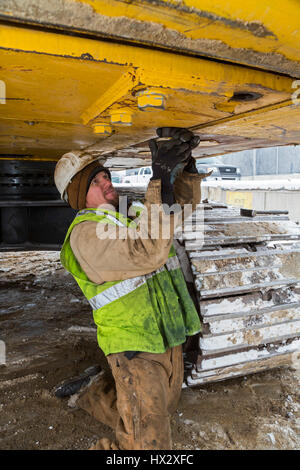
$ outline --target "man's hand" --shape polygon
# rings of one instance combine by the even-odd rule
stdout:
[[[179,164],[183,168],[190,158],[192,149],[196,147],[199,144],[200,138],[196,136],[190,131],[183,128],[168,127],[164,128],[158,128],[156,132],[160,138],[168,138],[168,140],[163,140],[151,139],[149,142],[149,146],[151,151],[152,157],[153,179],[158,179],[162,177],[162,174],[166,173],[171,175]]]
[[[162,202],[171,205],[175,203],[175,200],[173,190],[173,184],[177,176],[181,173],[192,158],[191,153],[192,149],[196,147],[200,142],[200,138],[196,136],[190,131],[184,128],[166,127],[156,129],[157,135],[161,138],[167,138],[167,140],[150,139],[149,145],[152,156],[152,163],[153,175],[151,179],[161,179],[162,185]]]
[[[197,171],[196,162],[195,160],[191,155],[187,162],[184,168],[184,171],[189,173],[198,174],[198,169]]]

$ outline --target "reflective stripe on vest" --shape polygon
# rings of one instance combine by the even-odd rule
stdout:
[[[147,279],[149,279],[161,272],[165,271],[165,265],[169,271],[180,268],[180,264],[177,256],[172,256],[174,257],[168,259],[164,266],[151,273],[142,276],[138,276],[133,278],[122,281],[91,298],[88,300],[93,310],[97,310],[102,307],[118,299],[123,296],[128,294],[136,289],[146,283]]]
[[[79,217],[83,215],[89,214],[93,214],[99,216],[104,216],[108,219],[115,223],[116,225],[125,227],[127,225],[120,221],[115,217],[107,213],[103,212],[100,210],[86,210],[84,209],[77,213],[76,217]]]

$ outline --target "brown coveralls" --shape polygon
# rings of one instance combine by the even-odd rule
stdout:
[[[170,422],[170,416],[176,410],[180,396],[183,377],[183,366],[182,349],[181,345],[160,354],[141,352],[129,361],[123,353],[108,354],[107,358],[114,380],[105,374],[97,378],[78,399],[77,404],[97,419],[115,429],[118,447],[103,438],[93,449],[172,449]],[[160,235],[157,239],[143,238],[143,226],[150,226],[150,204],[161,204],[161,180],[152,180],[149,184],[144,203],[149,211],[147,216],[142,213],[138,231],[141,235],[135,238],[119,236],[115,239],[98,239],[96,232],[97,222],[87,221],[75,226],[70,237],[71,247],[81,267],[92,281],[99,284],[108,281],[122,280],[146,274],[156,270],[166,262],[173,240],[174,230],[181,216],[161,214],[160,225],[173,221],[170,239],[163,239]],[[174,183],[176,202],[182,205],[191,203],[193,210],[200,201],[200,183],[205,175],[184,173]],[[117,227],[119,232],[131,230],[125,227]],[[108,226],[107,230],[115,230],[115,227]]]

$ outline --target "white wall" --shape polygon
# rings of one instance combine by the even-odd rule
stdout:
[[[288,210],[290,219],[300,224],[300,189],[296,190],[272,190],[246,189],[241,186],[239,189],[237,185],[234,190],[220,187],[215,184],[210,186],[209,182],[204,182],[201,187],[202,199],[206,199],[218,202],[259,210]]]

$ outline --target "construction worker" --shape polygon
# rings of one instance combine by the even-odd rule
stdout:
[[[184,204],[192,204],[194,208],[200,201],[200,181],[206,176],[198,174],[191,152],[200,140],[189,131],[179,128],[161,128],[157,130],[158,136],[168,136],[167,140],[152,139],[149,143],[152,156],[153,175],[149,183],[144,203],[138,203],[134,220],[118,211],[118,195],[113,187],[109,170],[101,165],[94,157],[76,152],[67,153],[58,161],[55,171],[55,183],[62,197],[73,208],[79,210],[68,231],[61,252],[61,263],[73,275],[92,307],[97,330],[98,343],[107,358],[114,380],[106,372],[97,370],[88,371],[81,378],[64,383],[56,389],[56,396],[69,396],[74,394],[76,405],[85,410],[97,419],[115,429],[117,443],[113,443],[104,438],[94,445],[91,449],[172,449],[170,417],[177,407],[183,382],[183,368],[182,345],[188,336],[198,333],[201,329],[199,317],[190,296],[172,243],[175,229],[181,219],[181,212]],[[171,234],[165,239],[162,228],[168,224]],[[151,235],[155,222],[155,236]]]

